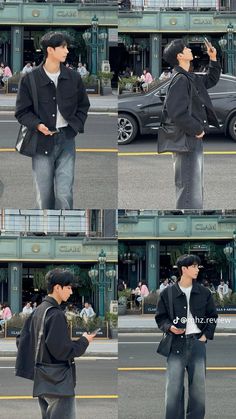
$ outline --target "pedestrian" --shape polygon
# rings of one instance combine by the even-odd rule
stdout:
[[[30,73],[33,69],[33,68],[30,62],[27,62],[25,66],[23,68],[21,73],[23,74]]]
[[[169,332],[172,336],[171,350],[167,358],[167,369],[165,403],[165,419],[185,419],[184,384],[184,374],[186,369],[188,374],[189,390],[187,413],[186,417],[190,419],[203,419],[205,415],[205,384],[206,362],[206,343],[208,339],[213,339],[216,325],[217,314],[213,298],[210,290],[204,287],[196,281],[199,272],[200,258],[196,255],[187,254],[179,257],[176,263],[179,270],[180,278],[175,284],[165,289],[160,293],[160,297],[155,318],[159,328],[165,333]],[[172,298],[173,318],[169,318],[171,310],[169,296],[169,290],[172,294]]]
[[[79,73],[82,78],[88,75],[86,74],[88,73],[86,68],[85,65],[84,65],[80,62],[79,61],[77,68],[77,72]]]
[[[75,160],[76,155],[75,144],[75,137],[78,133],[83,133],[89,107],[89,100],[81,78],[79,74],[64,66],[68,54],[69,38],[64,32],[48,32],[41,39],[41,45],[44,55],[44,61],[32,71],[36,83],[38,98],[38,116],[34,112],[29,73],[22,77],[17,96],[15,116],[21,124],[38,131],[38,140],[36,153],[32,158],[33,177],[36,191],[36,205],[38,209],[73,209],[73,191]]]
[[[29,315],[31,314],[33,310],[31,304],[31,302],[26,302],[25,306],[23,307],[22,314],[25,315]]]
[[[169,286],[169,282],[168,278],[165,278],[161,284],[160,285],[160,292],[161,292],[166,288]]]
[[[54,269],[46,274],[46,281],[48,294],[43,301],[32,314],[30,330],[31,344],[30,350],[33,351],[33,360],[35,356],[35,351],[37,344],[42,321],[45,311],[50,307],[46,314],[43,331],[43,338],[40,345],[42,345],[40,352],[42,355],[42,362],[45,366],[45,381],[50,381],[54,377],[47,376],[46,365],[62,365],[70,363],[74,371],[75,378],[75,370],[74,357],[78,357],[84,354],[88,346],[93,340],[96,335],[84,333],[80,339],[72,341],[69,335],[69,331],[65,315],[60,306],[62,302],[66,302],[72,294],[72,286],[74,282],[74,278],[73,274],[66,270],[60,269]],[[76,405],[74,396],[52,396],[46,392],[38,397],[39,404],[41,411],[42,419],[76,419]],[[21,363],[27,364],[24,354],[28,353],[29,347],[22,348],[19,344],[16,365],[16,375],[23,376],[30,372],[24,371],[24,367]],[[54,386],[60,387],[54,389],[56,395],[60,389],[65,387],[64,375],[60,382]]]
[[[190,151],[174,153],[173,157],[176,197],[176,209],[203,209],[203,137],[208,130],[210,125],[219,127],[218,121],[209,96],[207,90],[217,84],[220,76],[221,68],[219,63],[216,57],[217,53],[215,48],[208,46],[207,51],[210,61],[207,74],[199,75],[189,71],[191,61],[193,60],[193,55],[191,49],[187,47],[182,39],[174,39],[164,50],[163,58],[174,68],[171,84],[167,94],[166,107],[168,116],[175,124],[180,129],[187,134]]]
[[[80,317],[87,323],[89,319],[91,319],[95,318],[96,314],[93,309],[90,303],[86,302],[85,301],[84,307],[81,311],[80,313]]]

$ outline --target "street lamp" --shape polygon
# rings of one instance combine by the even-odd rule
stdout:
[[[93,285],[97,285],[99,289],[99,313],[100,317],[104,317],[105,313],[105,289],[109,286],[111,289],[111,283],[114,278],[115,278],[116,274],[116,273],[115,269],[106,269],[106,263],[107,261],[106,254],[103,249],[102,249],[98,256],[98,270],[96,266],[89,270],[88,274],[91,279],[91,281]]]
[[[236,41],[234,38],[234,27],[232,23],[230,22],[227,27],[227,32],[226,39],[224,36],[219,42],[219,44],[223,52],[226,54],[227,58],[227,70],[229,74],[234,75],[235,75],[234,61],[234,57],[236,49]]]
[[[84,32],[82,36],[87,46],[88,45],[91,49],[91,72],[92,76],[97,74],[98,67],[97,62],[98,64],[98,48],[101,47],[103,48],[105,43],[108,36],[106,32],[100,32],[99,34],[98,19],[96,15],[95,14],[91,21],[91,28]]]
[[[227,244],[223,250],[224,253],[229,263],[233,268],[232,282],[232,286],[234,293],[236,290],[236,282],[235,278],[236,270],[236,230],[234,230],[233,233],[233,243],[231,243]]]

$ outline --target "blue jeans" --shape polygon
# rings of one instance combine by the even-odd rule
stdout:
[[[184,153],[173,153],[173,161],[175,181],[176,199],[176,209],[203,209],[203,145],[202,141],[195,139],[196,145],[192,151]]]
[[[32,159],[33,178],[36,190],[36,209],[73,209],[73,194],[74,172],[76,151],[75,150],[75,138],[67,139],[64,133],[60,132],[54,136],[54,147],[52,153],[49,155],[36,154]]]
[[[40,397],[38,398],[40,409],[41,409],[42,419],[76,419],[76,407],[75,398],[73,397],[52,398],[44,397]]]
[[[166,405],[166,412],[165,419],[185,419],[184,386],[184,381],[185,369],[187,370],[188,378],[188,389],[189,393],[186,419],[203,419],[205,415],[205,385],[206,363],[206,344],[195,337],[188,339],[186,339],[183,353],[171,352],[167,360],[167,370],[166,393],[165,399]]]

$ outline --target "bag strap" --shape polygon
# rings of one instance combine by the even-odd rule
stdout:
[[[47,307],[45,311],[44,312],[42,319],[39,333],[38,338],[36,351],[35,358],[35,365],[38,362],[42,362],[42,352],[44,351],[41,351],[41,355],[39,360],[38,358],[39,354],[41,348],[40,347],[43,339],[42,339],[44,335],[44,326],[46,315],[49,310],[50,309],[55,307],[52,305],[48,307]]]
[[[167,93],[166,96],[164,103],[164,104],[161,116],[160,125],[162,124],[164,117],[164,111],[167,110],[166,105],[168,94],[170,88],[173,83],[174,79],[180,74],[183,74],[189,80],[189,79],[184,73],[178,72],[173,76],[173,77],[168,87]],[[188,112],[190,116],[192,113],[192,101],[193,83],[190,81],[189,81],[190,85],[190,100],[188,108]]]
[[[168,291],[169,308],[170,316],[171,320],[175,319],[174,318],[173,307],[173,294],[172,287],[174,286],[169,286],[167,291]]]
[[[31,88],[33,104],[34,111],[37,116],[38,116],[38,101],[37,88],[34,75],[33,74],[34,70],[29,73],[29,79]]]

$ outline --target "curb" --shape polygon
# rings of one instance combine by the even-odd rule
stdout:
[[[133,328],[120,328],[119,326],[118,333],[153,333],[158,334],[162,333],[159,329],[155,328]],[[216,333],[236,333],[236,329],[226,328],[216,328],[215,334]]]
[[[113,112],[117,112],[117,107],[90,107],[89,112],[97,112],[95,113],[104,112],[108,112],[106,113]],[[3,111],[15,111],[15,106],[7,106],[2,105],[1,107],[0,105],[0,112]]]
[[[112,357],[116,357],[118,356],[118,352],[87,352],[81,357],[77,357],[74,359],[77,359],[85,357],[108,357],[106,358]],[[17,352],[15,351],[0,351],[0,359],[3,358],[9,357],[12,358],[16,358]]]

